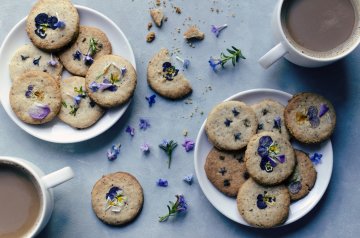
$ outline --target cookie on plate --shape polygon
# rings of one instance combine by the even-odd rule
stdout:
[[[269,132],[263,132],[253,136],[250,140],[245,153],[245,161],[247,170],[251,177],[259,183],[266,185],[274,185],[279,184],[284,181],[293,173],[296,163],[294,151],[289,141],[277,133]]]
[[[236,197],[239,189],[243,183],[247,180],[249,176],[246,170],[244,159],[244,150],[235,152],[220,151],[214,147],[207,156],[205,165],[204,167],[207,177],[214,186],[221,192],[228,196],[232,197]]]
[[[70,0],[38,0],[32,8],[26,20],[26,30],[30,39],[35,46],[46,51],[57,51],[63,48],[76,39],[79,31],[79,15],[77,10]]]
[[[136,178],[130,174],[125,172],[116,172],[104,176],[96,182],[92,190],[91,195],[92,208],[98,218],[103,222],[107,224],[117,226],[127,224],[136,218],[141,211],[144,200],[143,190],[140,184]]]
[[[108,55],[112,53],[112,46],[105,33],[99,29],[94,27],[86,26],[80,26],[79,34],[76,41],[68,48],[59,55],[61,60],[63,63],[65,68],[71,73],[75,75],[82,76],[86,76],[88,69],[93,62],[99,58],[104,55]]]
[[[129,61],[120,56],[112,55],[104,55],[95,61],[88,70],[86,77],[86,89],[91,99],[101,106],[108,108],[117,106],[128,102],[132,97],[136,87],[137,81],[137,77],[135,69]]]
[[[285,222],[288,216],[290,207],[290,198],[289,193],[285,185],[281,185],[268,187],[260,185],[250,178],[243,184],[239,190],[237,197],[237,206],[239,212],[246,222],[253,226],[261,228],[269,228],[280,225]]]
[[[89,98],[85,89],[85,78],[76,76],[75,76],[60,80],[60,85],[62,101],[62,106],[58,116],[61,120],[72,127],[81,129],[89,127],[96,123],[100,119],[104,112],[104,109],[99,106],[93,101]]]
[[[162,48],[158,53],[154,55],[152,59],[149,61],[147,71],[147,80],[150,87],[159,94],[164,97],[171,99],[179,99],[184,97],[192,92],[191,86],[189,82],[181,72],[172,64],[170,55],[167,49]]]
[[[312,162],[309,157],[305,152],[299,150],[295,150],[296,160],[297,160],[297,164],[293,173],[288,180],[287,184],[289,191],[291,200],[294,201],[298,200],[306,196],[314,186],[317,178],[317,173]]]
[[[288,104],[285,108],[284,116],[286,125],[293,137],[294,137],[301,142],[306,143],[319,143],[329,138],[334,130],[336,122],[336,116],[334,107],[328,100],[318,94],[310,93],[300,93],[295,95],[290,99]]]
[[[216,147],[222,150],[239,150],[245,147],[248,143],[250,139],[256,132],[257,127],[258,123],[254,111],[248,106],[244,103],[239,101],[227,101],[219,104],[212,109],[206,121],[205,130],[209,140]]]
[[[13,82],[9,96],[11,108],[19,119],[26,123],[33,124],[42,124],[51,121],[59,112],[61,104],[61,96],[58,81],[53,78],[47,73],[39,71],[29,71],[17,77],[19,78]]]
[[[44,52],[40,50],[34,46],[30,44],[26,44],[17,49],[11,60],[9,65],[10,77],[13,81],[18,77],[24,73],[28,71],[36,70],[45,72],[50,74],[53,78],[57,79],[61,79],[61,74],[63,70],[63,65],[59,61],[58,57],[52,54]]]
[[[250,106],[256,114],[258,122],[257,132],[268,131],[278,133],[283,136],[288,140],[291,138],[284,122],[284,106],[278,102],[270,99],[266,99]]]

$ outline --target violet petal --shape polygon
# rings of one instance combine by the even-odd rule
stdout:
[[[322,117],[329,109],[329,107],[325,104],[321,104],[320,106],[319,113],[319,117]]]
[[[34,119],[41,120],[45,118],[51,111],[51,108],[50,110],[49,106],[38,103],[35,103],[34,106],[30,107],[28,112],[30,116]]]

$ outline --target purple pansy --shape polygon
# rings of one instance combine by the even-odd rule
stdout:
[[[141,118],[140,119],[139,126],[140,130],[145,130],[150,127],[150,124],[148,120]]]
[[[157,182],[156,180],[156,184],[161,187],[167,187],[168,185],[168,181],[166,179],[162,178],[160,178],[160,180],[159,178]]]
[[[211,32],[215,34],[216,37],[218,37],[221,31],[227,27],[227,24],[223,24],[225,25],[218,26],[218,27],[214,25],[211,25]]]
[[[173,80],[176,75],[177,77],[177,75],[179,71],[179,69],[176,69],[175,66],[174,66],[169,62],[164,62],[162,66],[163,67],[164,77],[166,80],[171,81]]]
[[[285,155],[281,154],[279,154],[280,152],[277,144],[273,142],[272,138],[269,136],[262,136],[259,141],[259,145],[257,151],[260,157],[261,157],[260,166],[261,169],[264,170],[269,173],[273,171],[273,168],[277,166],[277,160],[280,164],[285,162]]]
[[[107,157],[109,161],[113,161],[113,160],[117,159],[118,156],[120,152],[120,149],[121,145],[119,144],[117,145],[112,145],[111,150],[110,148],[107,152]]]
[[[121,189],[115,186],[113,187],[111,187],[108,193],[107,192],[105,198],[108,200],[113,200]]]
[[[156,101],[155,102],[156,95],[154,94],[148,97],[146,97],[144,98],[148,101],[149,107],[153,107],[152,106]]]
[[[126,130],[125,131],[125,132],[130,134],[132,136],[136,135],[135,134],[135,128],[131,127],[132,126],[127,126]]]
[[[193,140],[189,139],[185,139],[184,143],[181,145],[185,148],[186,152],[188,152],[194,149],[195,146],[195,142]]]
[[[48,105],[40,104],[41,103],[36,103],[31,107],[29,108],[28,112],[30,116],[34,119],[41,120],[45,118],[51,111],[51,110]]]

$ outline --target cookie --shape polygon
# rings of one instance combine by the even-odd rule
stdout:
[[[245,152],[245,162],[247,170],[251,177],[259,183],[266,185],[274,185],[279,184],[284,181],[293,173],[296,163],[294,151],[289,141],[284,138],[277,133],[269,132],[263,132],[253,136],[250,140]]]
[[[239,212],[246,222],[253,226],[261,228],[269,228],[280,225],[285,222],[289,214],[290,204],[290,198],[289,193],[285,185],[281,185],[268,187],[260,185],[250,178],[243,184],[239,190],[237,197],[237,206]]]
[[[245,147],[248,143],[251,137],[256,133],[257,123],[256,115],[252,109],[244,103],[239,101],[227,101],[219,104],[212,109],[207,118],[205,128],[206,133],[211,143],[216,147],[222,150],[239,150]]]
[[[34,45],[39,48],[46,51],[57,51],[63,48],[76,39],[79,31],[79,15],[76,9],[70,0],[38,0],[30,11],[26,21],[26,29],[28,36]]]
[[[170,55],[167,49],[162,48],[158,53],[154,55],[152,59],[149,61],[147,71],[147,81],[150,87],[159,94],[164,97],[171,99],[179,99],[184,97],[192,92],[191,86],[189,82],[181,72],[180,74],[178,69],[172,64]]]
[[[63,69],[63,65],[59,61],[58,57],[52,54],[47,53],[40,50],[31,44],[27,44],[22,46],[16,51],[11,60],[9,65],[10,77],[13,81],[14,80],[24,73],[28,71],[36,70],[45,72],[50,74],[54,79],[60,79]]]
[[[99,29],[94,27],[86,26],[80,26],[79,34],[75,42],[71,46],[71,47],[60,53],[59,57],[63,63],[65,68],[71,73],[75,75],[82,76],[86,76],[87,71],[91,64],[99,58],[104,55],[108,55],[112,53],[112,46],[105,33]],[[90,56],[90,58],[87,57]]]
[[[60,85],[62,101],[62,106],[58,116],[61,120],[72,127],[81,129],[89,127],[96,123],[100,119],[104,112],[104,109],[99,106],[87,96],[87,93],[85,89],[85,78],[76,76],[74,76],[61,80]]]
[[[236,197],[239,189],[243,183],[247,180],[249,176],[246,170],[244,159],[244,151],[230,152],[220,151],[214,147],[207,156],[206,161],[204,168],[208,179],[218,190],[228,196],[232,197]]]
[[[12,87],[11,87],[9,96],[11,108],[19,119],[26,123],[33,124],[42,124],[51,121],[59,113],[61,102],[61,98],[60,89],[57,81],[48,74],[40,71],[28,71],[17,78],[13,83]]]
[[[133,95],[137,82],[137,77],[135,69],[129,61],[120,56],[112,55],[104,55],[95,61],[88,70],[86,77],[86,89],[91,99],[101,106],[106,107],[113,107],[121,105],[129,101]]]
[[[310,144],[322,142],[330,137],[334,130],[336,122],[336,116],[334,107],[328,100],[321,96],[313,93],[300,93],[295,95],[290,99],[288,104],[285,108],[284,114],[285,124],[292,136],[301,142]]]
[[[264,131],[268,131],[278,133],[283,136],[288,140],[291,138],[284,122],[284,106],[278,102],[270,99],[266,99],[250,106],[255,112],[257,117],[258,123],[257,134]]]
[[[291,201],[295,201],[300,199],[306,196],[314,186],[317,178],[317,173],[315,169],[313,164],[309,158],[309,156],[304,152],[299,150],[295,150],[295,152],[297,163],[294,172],[288,180],[287,185],[289,190]]]
[[[92,190],[91,195],[92,208],[98,218],[103,222],[110,225],[117,226],[127,224],[136,218],[141,211],[144,200],[143,190],[140,184],[136,178],[130,174],[125,172],[116,172],[104,176],[96,182]]]

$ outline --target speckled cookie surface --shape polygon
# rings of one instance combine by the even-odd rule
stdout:
[[[70,0],[38,0],[30,11],[26,21],[26,30],[30,39],[36,47],[48,51],[56,51],[61,49],[73,41],[77,37],[79,29],[79,15],[76,9]],[[62,21],[65,24],[61,24]]]
[[[60,89],[57,81],[48,74],[40,71],[29,71],[17,77],[19,78],[14,81],[9,94],[10,104],[12,109],[18,118],[26,123],[33,124],[42,124],[51,121],[58,113],[60,109],[61,101]]]
[[[297,162],[294,173],[290,177],[287,184],[289,191],[291,200],[294,201],[298,200],[306,196],[314,186],[317,178],[317,173],[315,169],[313,164],[309,158],[309,156],[304,152],[299,150],[295,150],[295,153]]]
[[[285,125],[284,118],[284,106],[278,102],[270,99],[266,99],[250,106],[256,114],[258,122],[258,127],[257,132],[259,133],[265,131],[270,131],[276,133],[278,133],[284,137],[289,140],[290,136],[288,131]]]
[[[88,70],[86,77],[86,89],[91,99],[101,106],[106,107],[113,107],[118,106],[127,102],[131,99],[135,90],[137,82],[137,76],[134,68],[129,61],[120,56],[112,55],[104,55],[95,61]]]
[[[104,176],[96,182],[91,193],[92,208],[98,218],[103,222],[107,224],[117,226],[126,224],[134,220],[141,211],[144,200],[143,190],[140,184],[135,177],[128,173],[124,172],[118,172],[110,174]]]
[[[253,136],[250,140],[245,153],[245,161],[247,170],[251,177],[259,183],[266,185],[274,185],[279,184],[287,179],[291,175],[294,170],[296,162],[294,151],[289,141],[278,134],[270,132],[263,132]]]
[[[220,151],[214,147],[207,156],[206,161],[204,168],[207,176],[210,181],[217,189],[223,193],[228,196],[234,197],[237,195],[238,191],[241,186],[248,178],[244,161],[244,150],[235,152]]]
[[[150,87],[159,94],[164,97],[172,99],[179,99],[184,97],[192,92],[191,86],[189,82],[185,77],[172,63],[171,58],[167,49],[162,48],[159,52],[155,54],[148,64],[147,73],[147,81]]]
[[[244,103],[239,101],[227,101],[219,104],[214,107],[209,114],[206,122],[205,129],[208,138],[213,145],[218,148],[224,150],[239,150],[245,147],[248,143],[251,137],[256,133],[257,123],[256,115],[252,109]]]
[[[290,197],[287,188],[283,185],[274,186],[268,187],[257,184],[254,180],[250,178],[243,185],[240,189],[237,198],[237,204],[238,210],[242,217],[251,225],[256,227],[265,228],[269,228],[280,225],[285,222],[287,218],[289,213],[290,203]]]
[[[93,55],[91,55],[94,61],[104,55],[108,55],[112,53],[112,46],[105,33],[99,29],[94,27],[86,26],[80,26],[79,34],[77,39],[72,46],[59,54],[60,58],[63,63],[65,68],[72,74],[81,76],[85,76],[91,64],[87,61],[84,60],[84,56],[92,52],[89,51],[90,45],[94,45],[96,48]]]
[[[58,116],[61,120],[72,127],[81,129],[86,128],[91,126],[99,120],[104,113],[104,109],[100,107],[88,97],[85,88],[85,78],[76,76],[75,76],[60,80],[60,85],[62,101],[62,106],[60,112]]]
[[[9,66],[10,76],[12,80],[14,80],[24,73],[28,71],[36,70],[45,72],[50,74],[53,78],[57,79],[61,79],[61,74],[63,70],[63,65],[59,61],[58,57],[42,51],[30,44],[27,44],[22,46],[16,51],[11,60]]]
[[[298,140],[304,143],[319,143],[329,138],[334,130],[336,122],[336,116],[334,107],[328,100],[321,96],[313,93],[299,93],[292,97],[285,109],[284,116],[286,125],[292,135]]]

